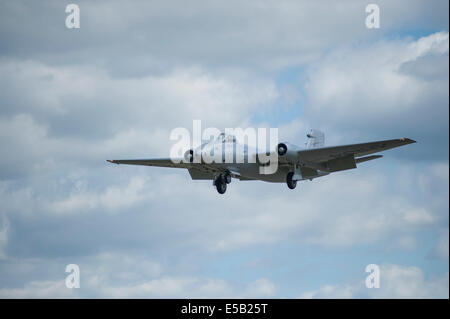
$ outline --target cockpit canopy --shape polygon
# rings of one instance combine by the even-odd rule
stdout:
[[[236,143],[236,137],[233,135],[226,134],[224,133],[220,133],[216,140],[217,142],[226,143]]]

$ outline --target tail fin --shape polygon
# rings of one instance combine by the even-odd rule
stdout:
[[[307,149],[314,148],[323,147],[324,145],[325,140],[325,136],[323,132],[320,131],[315,129],[311,129],[307,136],[308,139],[306,143],[306,147]]]

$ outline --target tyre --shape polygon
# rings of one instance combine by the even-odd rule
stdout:
[[[227,186],[226,182],[223,182],[220,178],[217,182],[216,180],[216,188],[219,194],[224,194],[226,192]]]
[[[295,189],[297,184],[297,181],[292,179],[294,174],[293,172],[289,172],[287,175],[286,179],[287,185],[289,188],[290,189]]]

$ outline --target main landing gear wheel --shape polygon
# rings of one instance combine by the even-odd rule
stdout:
[[[227,183],[221,177],[217,179],[215,183],[216,188],[219,194],[224,194],[226,191],[227,187]]]
[[[231,175],[229,172],[225,172],[216,177],[214,184],[215,185],[217,190],[220,194],[224,194],[225,193],[227,188],[227,184],[231,183]]]
[[[293,172],[289,172],[287,175],[286,179],[287,185],[290,189],[295,189],[297,184],[297,181],[292,179],[294,174]]]

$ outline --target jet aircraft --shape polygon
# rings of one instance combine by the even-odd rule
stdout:
[[[325,137],[321,131],[313,129],[307,135],[307,141],[305,147],[301,147],[285,142],[279,143],[274,151],[278,162],[276,171],[271,174],[261,173],[261,166],[271,164],[260,160],[259,155],[255,149],[245,144],[238,143],[235,136],[222,133],[214,140],[198,147],[187,151],[182,159],[176,160],[169,158],[108,160],[108,162],[118,164],[138,165],[164,167],[181,168],[187,169],[193,180],[210,180],[220,194],[224,194],[233,177],[242,181],[253,180],[278,183],[286,183],[289,189],[295,189],[298,181],[315,179],[332,173],[356,168],[358,164],[383,157],[375,153],[417,142],[408,138],[404,138],[336,146],[324,146]],[[202,159],[214,151],[222,151],[222,159],[214,162],[206,162]],[[239,162],[235,160],[238,152],[243,154],[243,161]],[[232,152],[231,157],[233,161],[227,161],[227,152]]]

